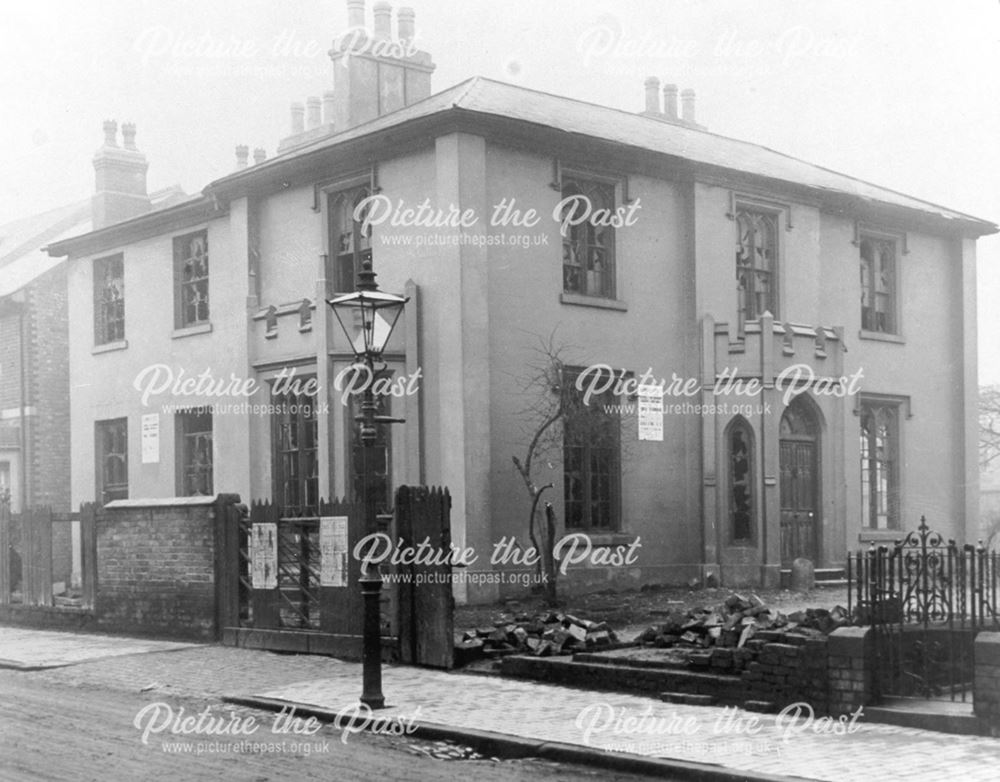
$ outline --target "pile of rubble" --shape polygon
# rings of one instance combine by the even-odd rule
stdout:
[[[542,656],[566,654],[597,648],[608,648],[618,644],[618,638],[606,623],[592,621],[561,613],[550,612],[531,616],[525,614],[503,617],[492,626],[468,631],[455,639],[456,659],[467,661],[483,656],[497,657],[515,653]]]
[[[713,608],[702,607],[686,610],[679,608],[666,612],[666,619],[648,628],[635,639],[636,643],[665,648],[676,647],[701,648],[716,647],[741,649],[759,633],[765,632],[772,636],[777,632],[800,631],[814,631],[827,635],[839,627],[849,624],[848,611],[839,606],[832,609],[812,608],[786,615],[771,609],[756,595],[745,596],[734,593],[721,604]]]

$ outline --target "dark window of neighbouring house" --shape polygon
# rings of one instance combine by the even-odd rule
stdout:
[[[123,256],[119,255],[96,259],[94,263],[94,300],[95,322],[95,344],[101,345],[125,340],[125,294]]]
[[[128,498],[128,429],[126,417],[96,422],[97,487],[96,496],[99,503],[106,504],[114,500]]]
[[[620,506],[621,422],[617,399],[611,391],[591,396],[584,405],[584,394],[576,386],[576,378],[582,370],[566,368],[562,388],[564,412],[563,417],[563,466],[565,519],[566,529],[585,529],[614,531],[620,528]]]
[[[180,457],[179,469],[180,487],[180,496],[211,496],[213,492],[213,423],[211,411],[192,410],[178,413],[176,420],[177,446]]]
[[[173,242],[175,287],[175,327],[182,328],[207,323],[209,319],[209,261],[207,235],[206,231],[199,232],[175,238]]]

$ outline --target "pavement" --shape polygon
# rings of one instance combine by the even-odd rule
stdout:
[[[0,627],[0,659],[27,667],[40,658],[73,662],[35,674],[56,682],[105,687],[123,687],[145,693],[199,694],[272,709],[296,707],[297,715],[320,714],[345,731],[397,732],[464,742],[493,754],[510,752],[686,779],[772,780],[787,777],[844,782],[905,779],[932,782],[959,777],[968,782],[993,780],[1000,765],[1000,739],[952,735],[867,722],[863,713],[847,722],[757,714],[733,708],[667,704],[656,698],[607,693],[465,673],[384,665],[383,687],[388,707],[371,715],[358,708],[361,665],[317,656],[286,655],[216,646],[195,646],[101,636],[107,656],[95,658],[96,637]]]

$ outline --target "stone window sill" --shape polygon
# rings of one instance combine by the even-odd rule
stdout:
[[[627,311],[627,306],[626,302],[620,300],[588,296],[564,292],[560,296],[560,302],[564,304],[576,305],[621,311]]]
[[[172,334],[172,338],[175,339],[182,338],[199,334],[210,333],[212,330],[212,324],[209,322],[205,322],[186,327],[175,329]]]
[[[873,331],[861,330],[859,333],[859,339],[887,342],[899,344],[905,344],[905,338],[900,335]]]
[[[97,345],[92,350],[92,354],[96,355],[116,351],[128,349],[128,340],[121,340]]]
[[[622,532],[610,533],[602,532],[596,533],[584,528],[577,529],[565,529],[565,535],[576,534],[586,534],[593,547],[602,547],[627,546],[633,543],[635,537]]]
[[[858,540],[863,543],[872,542],[877,542],[892,543],[905,537],[906,533],[902,530],[890,529],[866,529],[860,531],[858,535]]]

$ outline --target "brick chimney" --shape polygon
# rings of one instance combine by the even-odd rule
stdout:
[[[350,29],[335,39],[329,54],[333,64],[334,87],[332,102],[334,126],[338,132],[369,121],[428,97],[431,93],[431,76],[436,66],[427,52],[417,50],[415,44],[415,15],[412,8],[399,8],[396,17],[396,35],[392,29],[392,7],[386,0],[377,0],[374,6],[374,30],[370,32],[365,27],[365,0],[347,0]]]
[[[117,134],[118,124],[113,120],[104,121],[104,141],[92,160],[95,171],[95,194],[92,199],[92,220],[95,229],[125,220],[150,211],[151,205],[147,190],[146,176],[148,168],[147,158],[135,146],[135,124],[123,123],[122,128],[123,147],[118,146]]]

